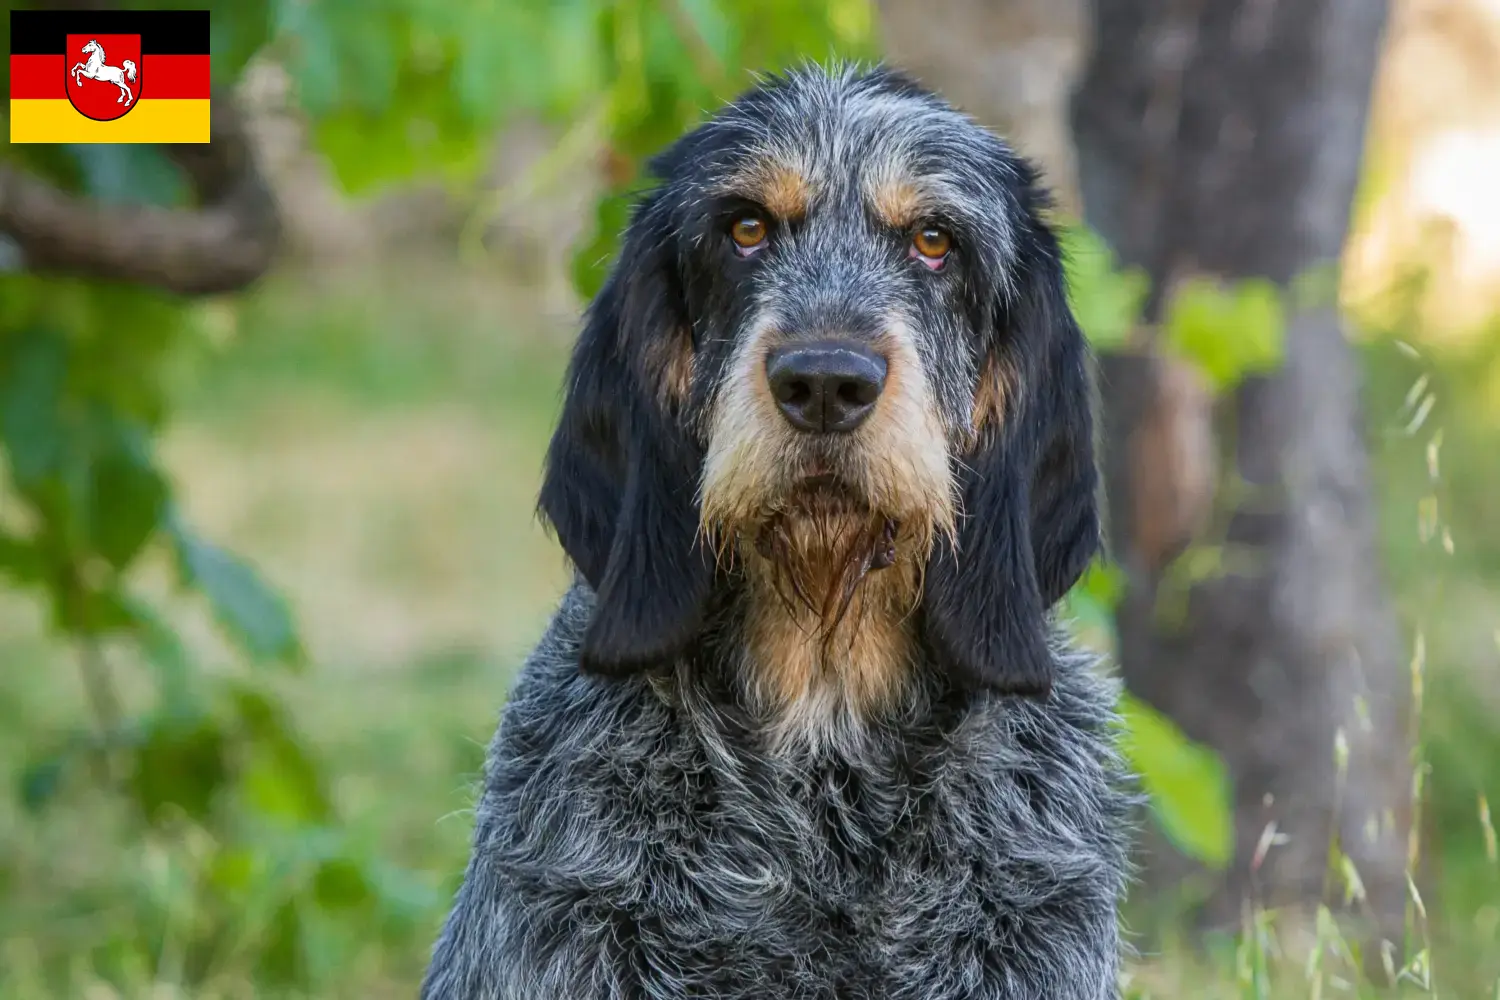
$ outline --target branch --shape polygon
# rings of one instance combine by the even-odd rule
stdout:
[[[245,117],[233,100],[215,97],[209,144],[172,144],[164,149],[183,170],[197,192],[198,209],[167,209],[151,206],[108,206],[69,193],[12,166],[0,164],[0,231],[17,242],[29,270],[129,281],[187,295],[229,292],[251,283],[269,268],[279,243],[280,227],[274,197],[256,164]]]
[[[97,722],[99,733],[97,764],[99,770],[98,775],[106,784],[112,782],[116,771],[112,742],[118,738],[121,712],[108,664],[97,636],[87,635],[82,638],[79,647],[79,663],[84,687]]]

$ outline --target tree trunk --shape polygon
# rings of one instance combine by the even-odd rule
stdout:
[[[1311,905],[1326,897],[1330,838],[1335,835],[1363,881],[1374,932],[1398,942],[1405,894],[1405,833],[1409,819],[1406,659],[1379,569],[1356,365],[1333,303],[1289,302],[1285,359],[1277,372],[1246,381],[1215,409],[1186,369],[1158,353],[1151,331],[1175,285],[1188,277],[1267,278],[1288,290],[1295,277],[1337,262],[1345,240],[1386,11],[1385,0],[1095,0],[1092,36],[1097,41],[1072,106],[1085,217],[1127,265],[1143,267],[1153,281],[1140,348],[1102,358],[1112,549],[1129,582],[1117,616],[1126,684],[1224,757],[1235,785],[1236,854],[1202,916],[1213,925],[1237,921],[1247,900],[1266,906]],[[1168,583],[1166,567],[1201,535],[1212,504],[1232,558],[1216,575],[1177,594]],[[1215,461],[1215,428],[1228,466],[1244,481],[1234,499],[1204,488]],[[1180,877],[1185,864],[1161,851],[1147,861],[1148,880]],[[1346,770],[1335,759],[1341,733],[1348,749]]]

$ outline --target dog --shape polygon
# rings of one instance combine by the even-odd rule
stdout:
[[[1117,911],[1127,884],[1132,785],[1114,744],[1114,683],[1068,643],[1051,611],[1101,549],[1088,348],[1068,305],[1061,251],[1037,172],[1002,142],[897,70],[875,68],[800,69],[765,79],[652,161],[658,183],[637,202],[614,269],[589,309],[568,370],[563,409],[547,455],[538,508],[576,569],[576,580],[521,671],[489,751],[470,861],[421,986],[424,1000],[1097,1000],[1117,997],[1122,948]]]

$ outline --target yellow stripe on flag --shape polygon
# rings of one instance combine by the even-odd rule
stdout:
[[[10,101],[10,142],[15,143],[202,143],[210,140],[210,101],[183,99],[145,99],[121,118],[110,121],[95,121],[79,113],[68,100],[28,100]]]

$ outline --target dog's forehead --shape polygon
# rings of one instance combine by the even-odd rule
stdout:
[[[743,195],[761,202],[780,216],[800,216],[815,199],[843,200],[855,193],[895,224],[906,224],[936,204],[974,207],[991,197],[1003,198],[1009,158],[1002,142],[934,95],[888,74],[801,72],[751,92],[718,114],[711,129],[726,141],[710,166],[709,186],[722,193]]]

